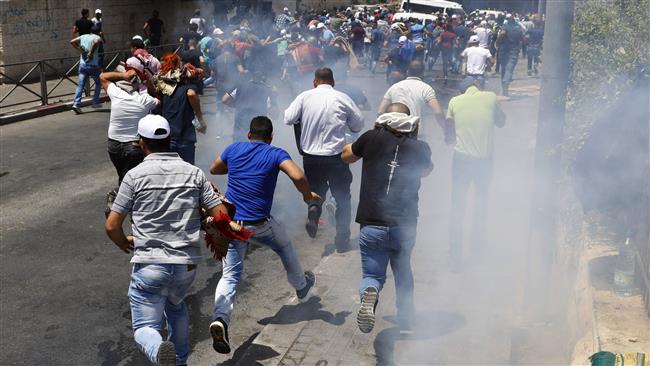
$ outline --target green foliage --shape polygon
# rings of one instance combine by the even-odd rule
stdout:
[[[576,2],[575,17],[573,26],[571,58],[572,65],[568,99],[568,117],[567,122],[565,147],[569,161],[585,139],[594,120],[605,110],[615,102],[620,94],[631,86],[641,69],[650,70],[650,31],[649,27],[650,11],[650,0],[585,0]]]

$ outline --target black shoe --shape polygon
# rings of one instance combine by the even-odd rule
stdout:
[[[105,210],[105,215],[107,219],[111,211],[112,205],[116,198],[118,191],[118,189],[114,189],[107,193],[106,200],[107,206]]]
[[[82,114],[82,111],[80,107],[78,106],[73,106],[72,109],[75,113],[76,114]]]
[[[306,230],[308,234],[311,238],[315,238],[318,228],[318,221],[321,215],[322,209],[320,205],[313,204],[308,207],[308,221],[306,225]]]
[[[223,354],[227,354],[231,352],[231,349],[229,344],[228,329],[226,322],[219,318],[218,318],[210,324],[210,331],[213,341],[213,347],[216,352]]]
[[[310,271],[306,271],[305,274],[306,285],[301,289],[296,291],[296,295],[299,302],[303,303],[308,301],[312,297],[311,290],[315,283],[315,275]]]
[[[378,292],[377,288],[370,286],[364,290],[362,297],[361,302],[357,315],[357,323],[359,328],[361,332],[368,333],[372,331],[374,327],[375,321],[375,310],[377,302],[378,296]]]
[[[156,360],[157,365],[162,366],[176,366],[176,358],[175,345],[170,341],[165,341],[160,344],[159,349],[157,353]]]

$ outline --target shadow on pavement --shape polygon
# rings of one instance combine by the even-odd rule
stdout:
[[[447,312],[420,313],[414,319],[416,320],[411,333],[405,334],[400,333],[399,327],[387,328],[378,333],[373,344],[377,363],[379,365],[396,365],[394,354],[396,341],[423,340],[430,339],[443,336],[453,332],[463,327],[466,322],[465,316],[459,314]]]
[[[314,296],[305,303],[290,305],[284,305],[275,316],[264,318],[257,322],[262,325],[275,324],[296,324],[304,321],[321,320],[333,325],[343,325],[346,317],[352,313],[348,311],[343,311],[333,314],[330,312],[322,310],[321,297]]]

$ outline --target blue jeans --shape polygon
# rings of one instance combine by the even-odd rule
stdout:
[[[386,280],[387,267],[389,262],[395,279],[397,318],[407,318],[414,313],[413,296],[414,283],[410,260],[412,251],[416,240],[416,224],[413,223],[405,226],[393,227],[362,225],[360,232],[360,248],[362,272],[362,279],[359,291],[361,296],[365,289],[371,286],[381,290]]]
[[[167,323],[168,339],[175,344],[176,354],[176,360],[178,364],[185,364],[190,351],[189,340],[189,318],[184,299],[195,277],[196,270],[189,270],[188,265],[158,264],[134,264],[131,276],[131,281],[128,293],[131,308],[134,337],[139,349],[155,364],[159,347],[163,340],[160,332],[165,318]]]
[[[100,70],[98,66],[86,65],[79,65],[79,81],[77,86],[73,104],[74,107],[78,107],[80,106],[84,88],[87,81],[90,76],[95,82],[95,88],[93,98],[93,104],[100,104],[101,83],[99,82],[99,78]]]
[[[502,94],[506,96],[509,94],[509,86],[513,78],[514,70],[518,60],[518,54],[519,50],[518,48],[515,50],[511,50],[508,52],[504,53],[504,58],[502,61],[503,68],[502,81]]]
[[[268,221],[259,225],[244,225],[246,229],[252,231],[252,237],[247,241],[230,241],[227,254],[222,263],[222,275],[216,288],[213,319],[221,318],[224,322],[229,323],[233,307],[234,300],[244,267],[243,263],[249,242],[252,242],[270,247],[280,258],[287,274],[288,282],[296,289],[301,289],[306,286],[306,282],[303,268],[298,258],[296,251],[283,226],[272,218]]]
[[[181,141],[172,139],[170,143],[170,151],[178,153],[179,157],[186,162],[191,164],[195,164],[195,142]]]

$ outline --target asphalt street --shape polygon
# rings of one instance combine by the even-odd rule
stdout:
[[[117,176],[105,150],[110,106],[106,103],[102,109],[85,108],[85,114],[76,115],[71,111],[47,116],[0,127],[0,309],[0,347],[3,351],[2,365],[139,365],[145,361],[133,343],[127,294],[130,270],[129,257],[116,248],[106,236],[103,228],[106,193],[117,184]],[[263,326],[257,320],[271,317],[293,294],[277,256],[265,248],[252,248],[246,262],[246,268],[232,321],[231,338],[235,351],[229,356],[218,355],[211,350],[208,328],[211,318],[214,290],[220,277],[221,266],[212,259],[207,251],[187,301],[191,312],[192,361],[202,360],[217,363],[235,361]],[[277,190],[273,213],[287,227],[306,269],[312,268],[333,249],[333,231],[327,224],[314,241],[304,234],[305,204],[289,180],[281,175]],[[230,141],[229,136],[232,126],[232,115],[218,116],[214,113],[216,101],[213,89],[208,89],[202,101],[209,128],[197,145],[197,164],[207,172],[209,165]],[[280,123],[276,112],[274,144],[286,148],[301,165],[295,146],[292,129]],[[366,74],[359,80],[365,84],[374,110],[386,86],[382,78],[372,79]],[[211,176],[212,180],[225,189],[225,178]],[[280,111],[288,102],[288,97],[280,101]],[[375,112],[368,112],[369,121]]]
[[[106,103],[103,109],[86,109],[86,114],[76,115],[70,111],[0,127],[0,347],[3,351],[1,364],[14,365],[138,365],[146,363],[133,341],[127,295],[130,269],[129,256],[117,249],[106,236],[103,229],[105,194],[117,184],[117,176],[105,150],[110,106]],[[221,274],[221,266],[204,251],[204,260],[187,300],[191,317],[191,364],[231,364],[237,361],[264,325],[293,294],[277,256],[269,249],[252,247],[246,261],[246,268],[232,319],[230,339],[235,351],[226,357],[212,352],[208,328],[211,318],[214,290]],[[305,205],[289,180],[281,175],[272,214],[287,227],[306,269],[312,268],[333,250],[333,229],[326,224],[314,241],[304,233]],[[215,97],[213,89],[208,89],[202,100],[209,131],[197,143],[197,165],[206,171],[209,165],[231,140],[232,116],[215,114]],[[350,77],[350,82],[364,89],[371,104],[371,110],[366,112],[366,129],[371,127],[379,101],[387,88],[382,75],[373,76],[365,70]],[[275,112],[272,116],[275,125],[274,144],[284,148],[300,163],[291,128],[283,125]],[[441,133],[431,119],[424,119],[422,134],[444,161],[449,158],[449,150],[443,148]],[[360,163],[353,166],[353,208],[357,204]],[[453,93],[452,89],[433,85],[443,102]],[[211,176],[213,181],[225,190],[225,178]],[[286,96],[280,99],[279,111],[283,111],[289,101]],[[353,225],[353,244],[359,225]],[[440,175],[448,180],[448,171]]]

